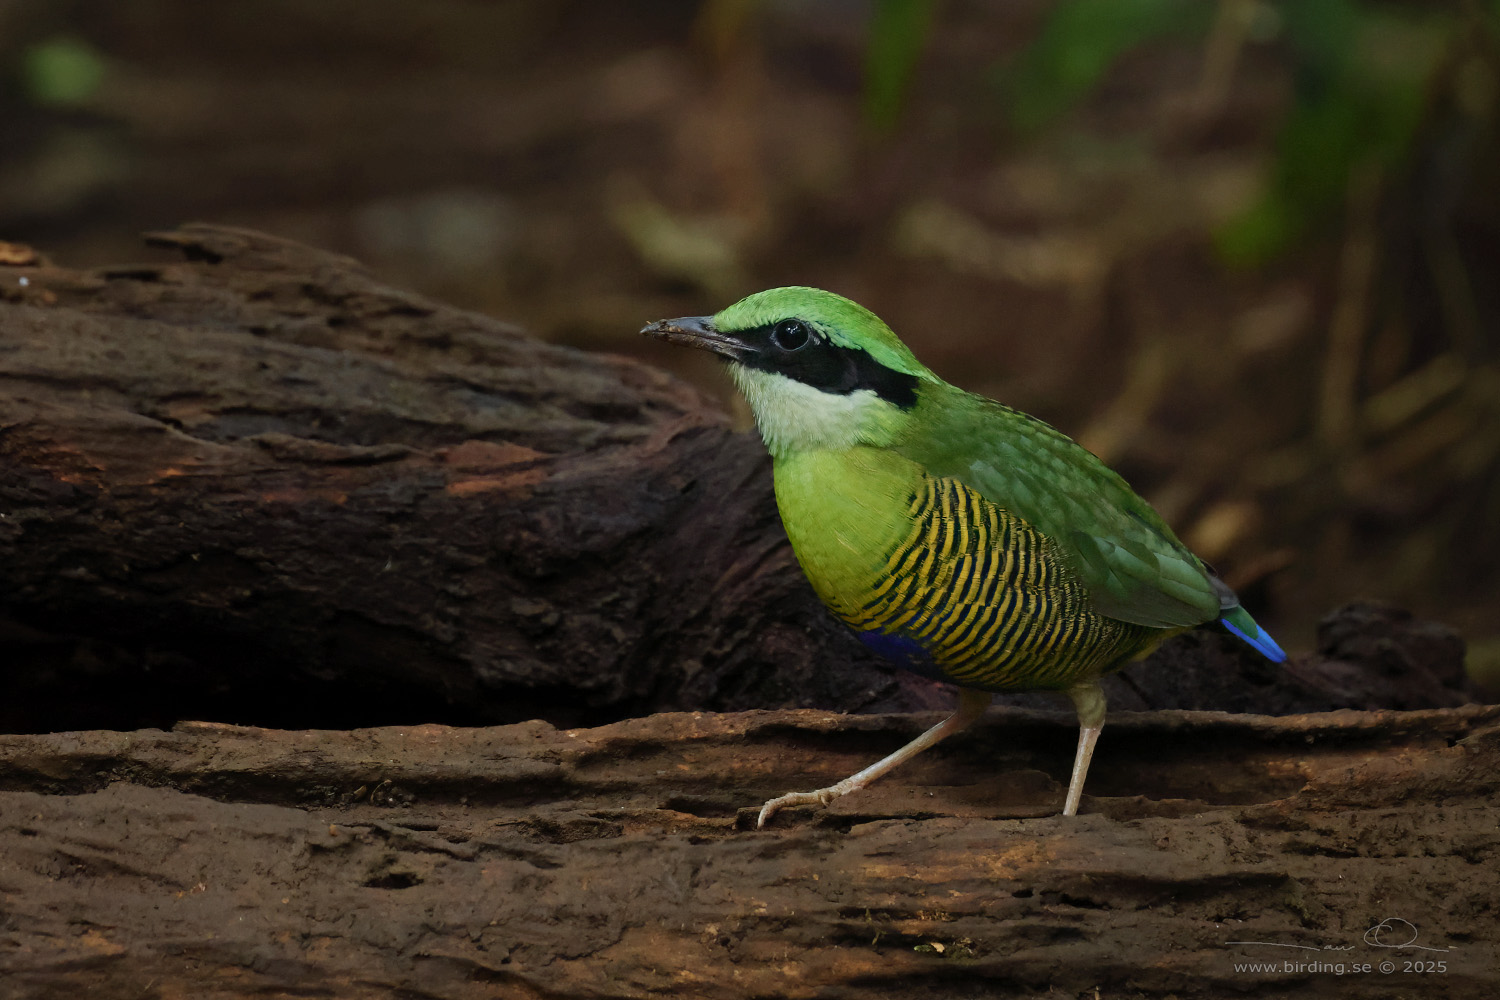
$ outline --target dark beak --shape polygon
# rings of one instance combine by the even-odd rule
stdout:
[[[696,316],[656,321],[643,328],[640,333],[671,343],[688,346],[710,351],[733,360],[740,360],[752,352],[747,344],[733,335],[722,333],[716,329],[710,316]]]

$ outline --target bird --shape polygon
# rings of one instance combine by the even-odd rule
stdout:
[[[1287,655],[1242,606],[1233,590],[1181,542],[1156,510],[1095,455],[1036,417],[949,384],[927,368],[876,314],[847,298],[821,289],[795,286],[758,291],[711,315],[651,322],[640,332],[669,343],[707,350],[726,360],[772,459],[775,500],[794,554],[818,598],[867,645],[897,666],[958,685],[958,705],[950,716],[883,759],[828,787],[778,796],[761,806],[757,829],[786,807],[826,804],[858,790],[982,716],[996,692],[1047,690],[1066,692],[1078,714],[1079,738],[1062,814],[1075,816],[1107,707],[1099,678],[1147,655],[1165,638],[1214,622],[1275,663]]]

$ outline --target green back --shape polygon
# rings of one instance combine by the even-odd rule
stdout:
[[[1221,593],[1199,559],[1184,546],[1155,511],[1099,459],[1054,428],[1030,416],[943,383],[924,385],[906,433],[894,445],[896,451],[923,466],[931,475],[955,478],[1002,508],[1022,518],[1048,538],[1084,585],[1097,612],[1112,619],[1160,628],[1178,628],[1200,624],[1220,616]]]

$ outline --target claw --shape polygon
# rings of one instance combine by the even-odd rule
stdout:
[[[755,828],[761,829],[770,818],[781,809],[788,806],[813,805],[826,805],[835,799],[858,789],[862,784],[845,788],[847,780],[836,785],[808,792],[791,792],[767,801],[761,808]]]

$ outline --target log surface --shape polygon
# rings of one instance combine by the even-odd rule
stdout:
[[[1494,901],[1500,897],[1500,707],[1267,718],[1186,712],[1119,713],[1106,729],[1082,816],[1057,817],[1075,730],[1068,717],[1006,707],[878,784],[825,810],[793,809],[755,832],[751,808],[788,788],[827,784],[908,738],[931,718],[802,712],[662,715],[581,731],[537,723],[462,731],[437,726],[300,733],[188,723],[174,730],[0,737],[0,993],[8,997],[597,997],[1118,996],[1162,998],[1496,996],[1500,980]],[[1307,969],[1310,962],[1345,963],[1345,974]],[[1444,972],[1409,972],[1415,962],[1443,961]],[[1236,969],[1243,962],[1272,962],[1270,971]]]

